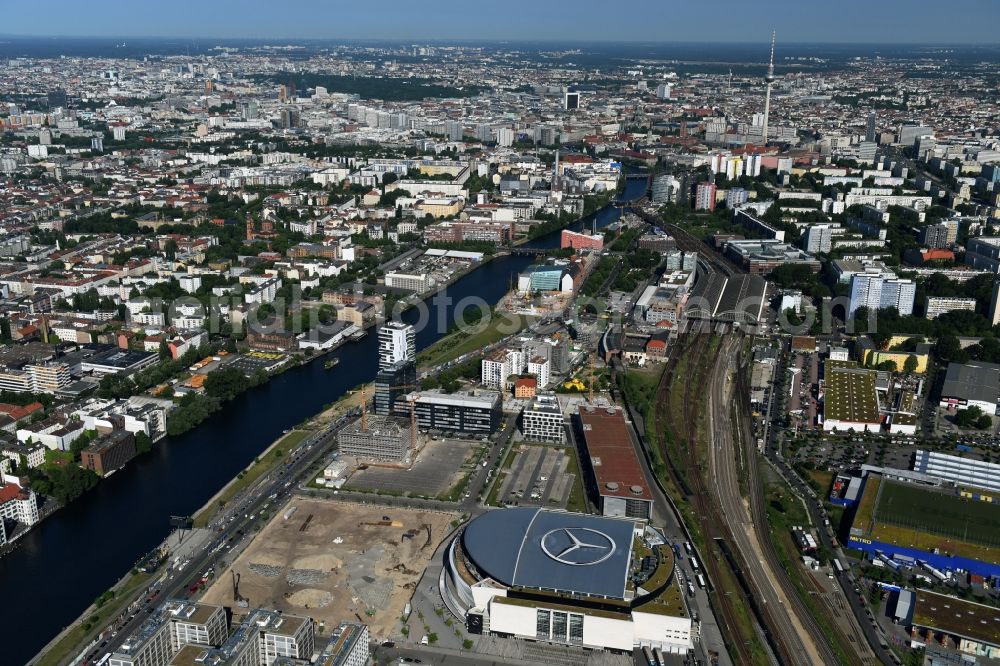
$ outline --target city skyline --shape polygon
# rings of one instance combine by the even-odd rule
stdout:
[[[389,11],[375,15],[357,6],[315,6],[295,0],[283,6],[288,10],[276,16],[262,0],[250,0],[238,6],[228,2],[197,4],[186,0],[166,7],[149,7],[141,16],[116,15],[113,23],[106,20],[118,7],[108,0],[98,0],[85,5],[58,0],[52,2],[42,24],[36,12],[14,8],[7,11],[1,37],[151,37],[205,39],[231,39],[474,40],[527,41],[549,38],[562,43],[578,41],[688,43],[764,41],[774,29],[781,43],[802,43],[989,45],[999,43],[991,27],[1000,19],[1000,5],[979,0],[957,0],[950,5],[952,21],[931,23],[921,20],[912,3],[890,0],[875,4],[849,0],[821,20],[794,10],[796,6],[786,0],[761,0],[753,13],[744,13],[743,6],[729,0],[717,4],[719,17],[739,16],[739,21],[706,21],[703,8],[639,1],[626,16],[607,12],[607,6],[591,0],[575,2],[556,0],[541,5],[518,0],[499,6],[466,7],[448,1],[421,5],[397,4]],[[305,25],[300,18],[305,11],[313,18]],[[199,12],[194,22],[190,10]]]

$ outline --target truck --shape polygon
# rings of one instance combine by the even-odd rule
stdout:
[[[699,571],[699,566],[696,558],[692,556],[691,558],[690,556],[690,563],[692,570],[696,572]]]
[[[834,558],[832,561],[835,571],[839,574],[844,572],[844,568],[842,564],[839,559]]]
[[[693,584],[690,582],[688,582],[687,585],[688,595],[692,598],[695,594],[695,590]]]
[[[685,542],[684,544],[684,548],[687,554],[690,555],[693,551],[692,552],[692,547],[690,542]]]
[[[698,585],[703,589],[707,588],[706,587],[706,579],[705,579],[703,574],[699,574],[697,575],[697,579]]]
[[[649,647],[642,647],[643,658],[648,666],[657,666],[656,662],[653,656],[652,652]]]

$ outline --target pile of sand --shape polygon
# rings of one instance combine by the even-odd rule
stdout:
[[[323,608],[330,604],[334,599],[333,595],[329,592],[317,589],[307,588],[296,592],[290,595],[287,599],[288,603],[292,605],[304,608]]]

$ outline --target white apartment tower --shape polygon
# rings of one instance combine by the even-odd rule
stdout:
[[[379,370],[385,370],[402,361],[415,360],[415,331],[413,326],[402,322],[389,321],[379,329]]]

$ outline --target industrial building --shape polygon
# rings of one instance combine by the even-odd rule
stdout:
[[[432,429],[460,434],[480,436],[488,436],[497,431],[503,418],[502,409],[502,401],[499,393],[492,391],[480,391],[475,394],[448,394],[430,391],[410,395],[396,402],[394,409],[397,415],[409,417],[411,399],[418,427],[422,429]]]
[[[692,647],[692,628],[678,584],[672,551],[657,531],[633,519],[603,517],[533,508],[509,508],[489,512],[471,520],[447,547],[444,574],[440,579],[442,597],[450,611],[465,622],[470,632],[520,638],[527,640],[628,653],[639,647],[658,648],[667,653],[684,654]],[[650,555],[639,557],[638,547]]]
[[[603,515],[608,516],[648,519],[651,513],[653,499],[626,422],[624,411],[614,407],[598,407],[588,405],[579,407],[578,419],[589,464],[583,463],[591,476],[591,487],[599,497],[599,507]]]
[[[376,415],[370,415],[365,418],[359,419],[343,427],[338,433],[338,446],[340,454],[365,459],[392,462],[403,461],[409,453],[411,440],[410,429],[393,418]]]
[[[528,405],[523,410],[521,416],[521,428],[524,438],[529,441],[548,442],[561,444],[566,442],[566,435],[564,425],[564,419],[557,397],[550,395],[539,395]]]
[[[978,361],[970,364],[949,363],[944,382],[942,386],[940,407],[959,410],[974,406],[991,415],[996,414],[1000,395],[1000,365]]]
[[[898,594],[893,615],[896,622],[908,628],[913,646],[939,646],[962,653],[961,663],[974,663],[976,657],[991,659],[1000,659],[1000,611],[995,607],[922,589],[914,591],[903,589]]]

